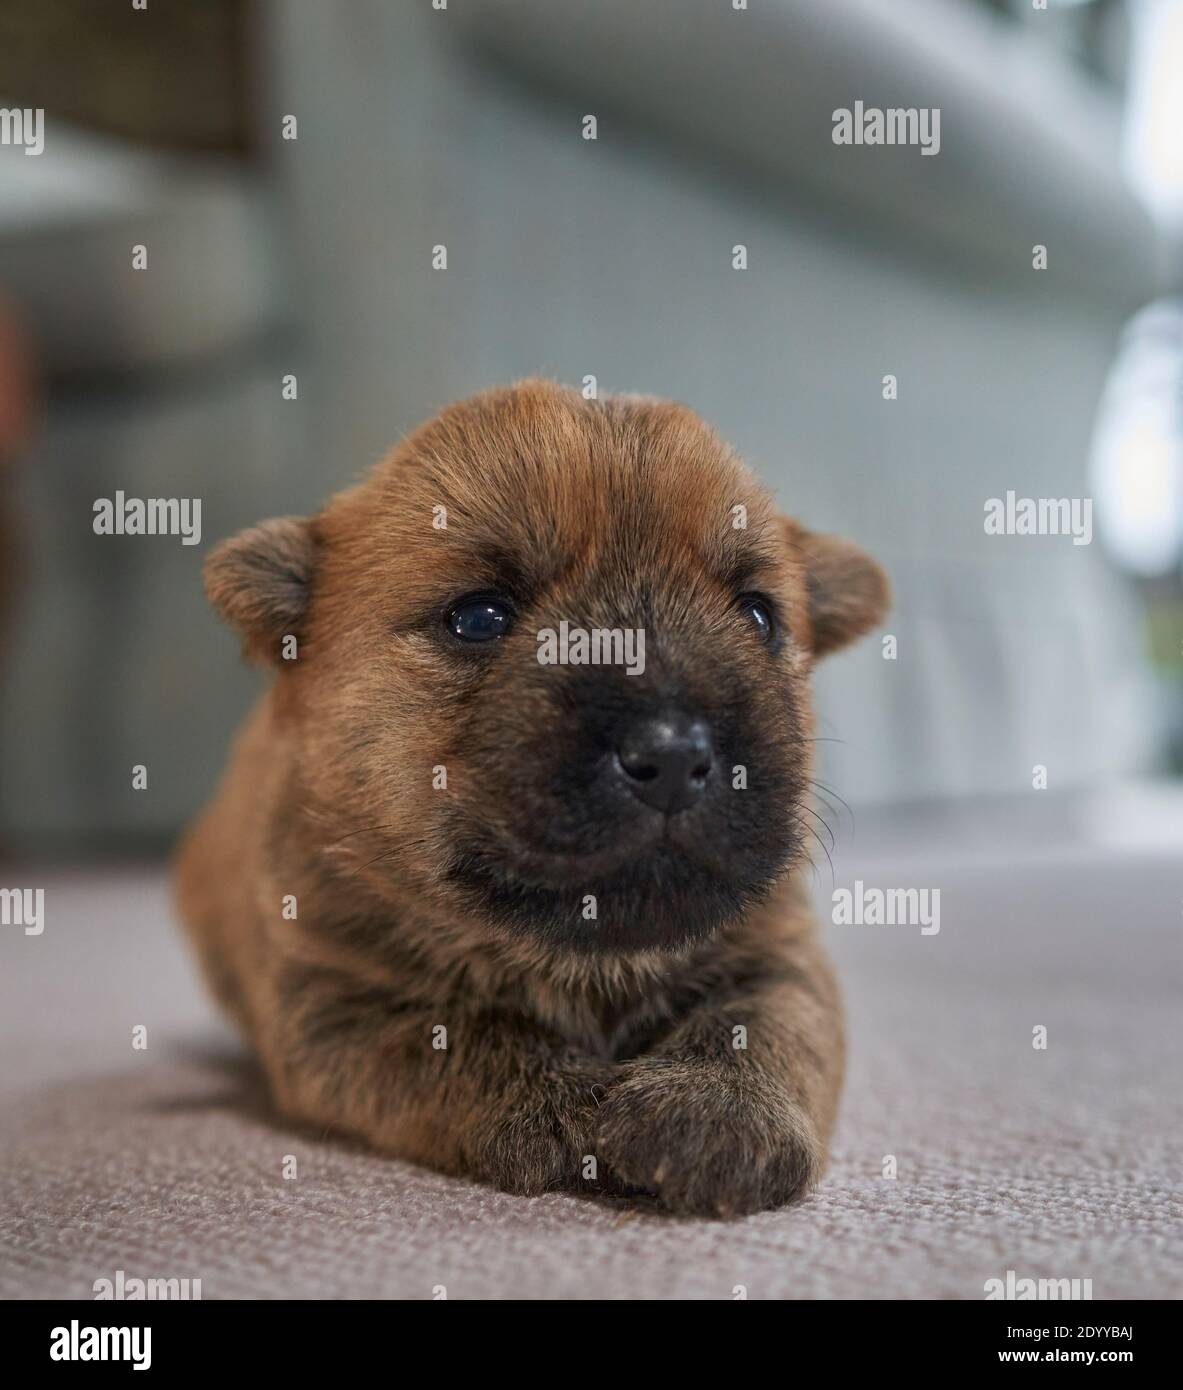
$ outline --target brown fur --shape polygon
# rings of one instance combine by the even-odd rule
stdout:
[[[527,382],[455,404],[404,441],[360,484],[332,498],[315,518],[268,522],[215,549],[205,570],[212,603],[242,631],[249,654],[274,662],[275,680],[241,734],[220,791],[181,849],[178,876],[183,915],[217,993],[256,1047],[280,1107],[292,1117],[360,1136],[381,1151],[529,1194],[555,1188],[653,1192],[673,1211],[726,1215],[779,1205],[804,1193],[822,1170],[843,1071],[842,1008],[801,884],[812,743],[807,680],[813,660],[869,628],[886,610],[886,581],[857,548],[776,516],[753,476],[689,409],[630,396],[595,402],[545,382]],[[679,840],[661,841],[657,816],[600,815],[598,781],[585,796],[558,792],[566,760],[602,709],[660,696],[707,707],[749,749],[753,791],[712,790],[713,809],[676,818]],[[536,629],[564,618],[590,626],[646,628],[650,657],[643,677],[540,666],[534,658]],[[516,594],[520,624],[490,652],[459,652],[441,617],[455,596],[489,588]],[[738,589],[768,594],[787,632],[781,650],[765,649],[733,608]],[[601,921],[580,923],[577,905],[600,885]],[[283,638],[297,638],[297,660],[281,659]],[[432,507],[443,505],[448,527],[432,528]],[[299,904],[296,921],[281,912],[286,894]]]

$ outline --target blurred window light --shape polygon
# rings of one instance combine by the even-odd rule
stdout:
[[[1183,556],[1183,301],[1175,299],[1152,303],[1130,322],[1101,400],[1090,465],[1100,535],[1109,552],[1125,570],[1149,579],[1176,571]],[[1183,232],[1183,0],[1129,0],[1130,46],[1123,143],[1123,165],[1130,185],[1169,238]]]
[[[1139,313],[1128,327],[1102,397],[1092,449],[1091,480],[1101,539],[1118,564],[1134,574],[1148,578],[1165,574],[1176,568],[1183,553],[1183,410],[1180,403],[1183,384],[1183,302],[1162,300]]]
[[[1183,0],[1131,0],[1130,14],[1132,27],[1128,96],[1124,135],[1124,163],[1129,181],[1157,219],[1173,230],[1183,229]]]

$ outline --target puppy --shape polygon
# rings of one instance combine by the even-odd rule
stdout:
[[[887,605],[885,576],[859,548],[778,516],[750,472],[688,408],[629,395],[595,401],[549,383],[531,380],[454,404],[403,441],[363,482],[332,498],[315,517],[270,520],[217,547],[205,565],[208,597],[275,679],[240,735],[219,792],[180,851],[179,903],[215,991],[255,1046],[281,1110],[320,1129],[352,1133],[382,1152],[528,1194],[558,1189],[650,1193],[675,1212],[725,1216],[781,1205],[806,1192],[822,1170],[844,1069],[840,996],[812,923],[804,883],[813,741],[808,684],[812,663],[878,622]]]

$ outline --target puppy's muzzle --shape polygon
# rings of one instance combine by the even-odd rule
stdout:
[[[617,742],[616,769],[630,792],[644,804],[668,815],[687,809],[696,803],[706,790],[714,763],[714,752],[711,728],[704,720],[677,711],[638,719],[625,727]]]

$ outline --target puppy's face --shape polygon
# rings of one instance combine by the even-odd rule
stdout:
[[[326,859],[403,902],[410,888],[446,910],[563,951],[682,949],[756,902],[803,850],[812,742],[807,683],[813,660],[878,621],[887,600],[882,572],[856,548],[777,516],[754,478],[688,409],[631,397],[592,402],[547,383],[529,382],[456,404],[411,436],[361,485],[333,499],[316,519],[267,522],[213,552],[206,577],[213,602],[245,631],[249,651],[275,661],[281,680],[278,707],[296,739],[300,804],[312,810]]]

